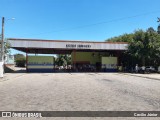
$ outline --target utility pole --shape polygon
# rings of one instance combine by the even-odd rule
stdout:
[[[0,66],[0,77],[3,77],[3,72],[4,74],[3,70],[4,72],[4,64],[5,60],[4,59],[5,54],[4,51],[4,27],[5,19],[6,18],[2,17],[2,28],[1,41],[1,53]],[[13,20],[16,18],[11,18]],[[9,20],[9,19],[8,18],[8,20]]]
[[[0,77],[3,77],[4,71],[4,17],[2,17],[2,28],[1,41],[1,55],[0,68]]]
[[[4,17],[2,17],[2,32],[1,39],[2,37],[1,46],[1,62],[4,62]]]

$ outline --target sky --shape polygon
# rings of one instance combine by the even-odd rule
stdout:
[[[157,21],[157,17],[160,17],[160,0],[0,0],[0,17],[5,17],[5,38],[24,38],[37,39],[60,40],[70,40],[93,41],[104,41],[109,38],[121,35],[125,33],[131,33],[136,30],[141,29],[145,30],[150,27],[157,29],[158,24]],[[12,50],[12,54],[18,53],[18,51]],[[12,21],[11,18],[16,18]]]

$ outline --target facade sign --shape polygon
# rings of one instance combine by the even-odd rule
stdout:
[[[82,48],[86,49],[89,48],[87,49],[91,48],[91,45],[85,44],[86,45],[80,44],[66,44],[66,48],[80,48],[84,49]]]

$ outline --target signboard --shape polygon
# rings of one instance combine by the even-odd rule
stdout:
[[[87,44],[66,44],[66,48],[76,48],[87,49],[91,48],[91,45]]]

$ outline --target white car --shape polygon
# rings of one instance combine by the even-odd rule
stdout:
[[[158,72],[160,73],[160,65],[158,68]]]
[[[146,72],[156,72],[155,68],[152,66],[147,66],[146,68]]]

